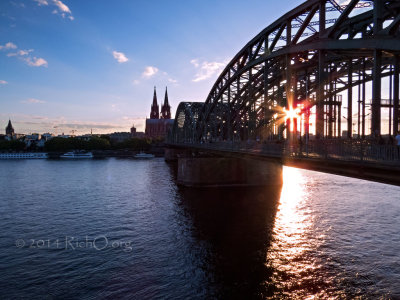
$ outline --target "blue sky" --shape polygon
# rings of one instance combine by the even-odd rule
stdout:
[[[144,119],[149,115],[153,92],[153,86],[157,86],[158,102],[163,100],[166,85],[173,116],[180,101],[204,101],[219,73],[235,54],[253,37],[277,18],[304,1],[298,0],[280,1],[251,0],[247,1],[231,0],[160,0],[156,1],[122,0],[0,0],[0,124],[6,125],[10,117],[17,133],[43,132],[70,133],[73,129],[78,134],[88,133],[92,127],[95,134],[118,131],[128,131],[133,123],[140,130],[144,130]]]

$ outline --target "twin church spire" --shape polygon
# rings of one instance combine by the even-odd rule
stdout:
[[[171,108],[168,102],[168,97],[167,88],[166,88],[164,100],[164,104],[162,104],[161,109],[161,115],[160,117],[158,101],[157,100],[156,87],[154,87],[153,102],[151,108],[150,119],[171,119],[171,115],[170,108]]]
[[[159,108],[157,100],[156,89],[156,87],[154,87],[153,102],[151,108],[150,119],[159,119]]]

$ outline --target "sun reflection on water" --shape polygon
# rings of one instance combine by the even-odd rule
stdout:
[[[307,187],[309,184],[308,179],[303,176],[301,170],[295,168],[283,167],[283,185],[279,204],[274,226],[271,246],[267,256],[268,263],[275,271],[273,276],[273,280],[278,288],[288,291],[295,291],[294,286],[299,286],[301,281],[307,276],[314,267],[313,262],[306,259],[307,251],[311,249],[315,246],[309,239],[309,233],[312,229],[313,221],[312,213],[308,202],[309,198]],[[306,295],[302,294],[303,298]]]

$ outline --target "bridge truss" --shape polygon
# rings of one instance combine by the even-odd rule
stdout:
[[[399,130],[400,16],[400,0],[351,0],[342,5],[333,0],[308,0],[271,24],[250,41],[230,62],[217,79],[204,103],[181,103],[177,110],[174,126],[170,136],[171,142],[197,142],[211,140],[235,141],[257,139],[282,139],[291,137],[291,132],[295,132],[302,136],[308,136],[311,128],[317,138],[332,138],[340,136],[344,128],[347,132],[347,138],[379,135],[384,132],[394,136]],[[292,120],[284,118],[290,111],[297,111]]]

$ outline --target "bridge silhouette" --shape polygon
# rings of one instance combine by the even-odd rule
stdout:
[[[263,30],[242,48],[224,69],[213,86],[205,102],[181,102],[176,111],[174,125],[167,138],[170,159],[178,154],[193,157],[198,156],[247,157],[274,160],[291,165],[396,184],[400,184],[400,151],[395,139],[399,132],[400,115],[399,102],[400,50],[400,0],[351,0],[342,5],[333,0],[309,0],[287,13]]]

